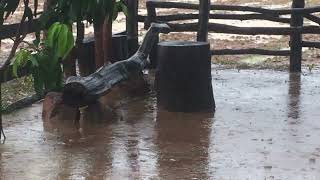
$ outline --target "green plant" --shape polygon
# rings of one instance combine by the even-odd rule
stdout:
[[[52,21],[57,21],[71,25],[73,22],[77,22],[78,25],[82,23],[82,21],[86,21],[93,24],[94,28],[95,40],[95,47],[96,55],[95,60],[97,66],[103,65],[104,61],[110,60],[110,52],[112,32],[112,23],[117,17],[119,12],[123,12],[126,16],[128,11],[123,0],[53,0],[49,9],[41,17],[44,26]]]
[[[47,38],[43,42],[34,44],[30,44],[28,49],[21,49],[16,55],[13,61],[13,74],[18,77],[18,70],[22,68],[28,69],[31,73],[34,80],[34,86],[35,90],[38,95],[43,95],[47,92],[52,91],[60,91],[63,86],[63,75],[62,71],[61,62],[69,55],[71,51],[74,46],[74,38],[70,29],[68,25],[60,23],[54,23],[49,29]]]

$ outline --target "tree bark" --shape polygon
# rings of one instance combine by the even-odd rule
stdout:
[[[111,57],[112,59],[112,21],[106,19],[104,23],[103,32],[103,40],[102,44],[103,46],[104,64],[107,64],[111,62],[112,61]]]
[[[69,55],[63,60],[63,69],[64,77],[67,78],[71,76],[75,76],[76,74],[76,48],[73,48]],[[71,31],[72,33],[72,26],[69,27]]]
[[[208,26],[210,10],[210,0],[200,0],[199,9],[199,19],[198,26],[197,41],[206,42],[207,42],[208,38]]]
[[[150,53],[152,47],[156,41],[159,33],[168,33],[170,29],[166,24],[153,24],[150,28],[146,35],[144,40],[141,46],[135,54],[130,58],[126,60],[114,63],[114,64],[104,66],[94,73],[86,77],[70,77],[66,82],[63,92],[63,102],[66,104],[79,107],[94,103],[102,96],[110,92],[111,88],[122,82],[127,80],[133,77],[139,77],[142,73],[143,68],[148,64],[148,56]]]
[[[100,23],[95,23],[94,26],[95,45],[95,60],[96,70],[104,65],[104,59],[103,42],[103,33],[104,25]]]
[[[302,51],[303,44],[302,41],[302,32],[298,30],[294,30],[290,35],[290,48],[291,52],[290,59],[290,72],[301,72]],[[291,16],[291,27],[294,28],[302,28],[303,26],[303,15],[297,12],[293,12]],[[304,8],[305,4],[305,0],[293,0],[292,7],[293,8]]]

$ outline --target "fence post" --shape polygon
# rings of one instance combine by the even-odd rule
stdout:
[[[149,0],[146,2],[147,12],[147,17],[145,21],[145,29],[150,29],[148,28],[152,25],[150,24],[157,21],[156,9],[153,5],[153,2],[155,1]],[[150,65],[149,64],[148,68],[153,69],[157,67],[157,51],[159,39],[159,35],[156,40],[157,43],[155,43],[149,55]]]
[[[129,17],[127,18],[126,25],[127,34],[128,42],[128,46],[129,54],[130,56],[134,54],[138,48],[139,44],[138,43],[138,7],[139,1],[137,0],[126,0],[126,4],[128,8],[128,13]]]
[[[210,0],[200,0],[199,3],[199,19],[198,26],[197,41],[200,41],[207,42],[208,38],[208,26],[210,10]]]
[[[300,29],[303,27],[303,17],[300,12],[299,14],[295,12],[291,14],[291,27],[296,28],[296,29],[290,36],[290,52],[291,50],[290,57],[290,72],[301,72],[302,51],[303,44],[302,43],[302,34]],[[304,8],[305,6],[305,0],[293,0],[292,4],[292,8]]]

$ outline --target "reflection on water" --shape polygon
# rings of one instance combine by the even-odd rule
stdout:
[[[158,133],[157,140],[158,160],[160,177],[164,179],[174,179],[179,176],[182,179],[190,179],[192,178],[207,179],[207,168],[206,170],[208,160],[209,136],[210,136],[213,114],[211,113],[176,113],[158,110],[156,128],[156,132]]]
[[[300,102],[301,84],[301,74],[299,73],[290,73],[289,77],[288,98],[288,118],[297,119],[301,118],[300,117]]]
[[[289,79],[286,73],[273,71],[247,71],[225,70],[215,74],[214,85],[218,108],[215,115],[204,113],[172,113],[157,108],[157,103],[154,95],[150,94],[142,97],[131,97],[120,102],[115,110],[106,109],[100,103],[82,110],[83,117],[78,124],[69,119],[45,122],[41,120],[41,104],[4,116],[4,120],[8,139],[4,145],[0,145],[0,179],[124,179],[255,179],[268,179],[274,177],[281,179],[294,179],[299,176],[303,179],[312,179],[311,176],[320,177],[319,170],[320,144],[316,141],[320,138],[319,107],[319,73],[301,77],[292,73]],[[288,125],[288,118],[292,122],[305,122]],[[75,113],[70,111],[70,116]]]
[[[213,115],[212,113],[175,113],[162,110],[157,110],[156,99],[152,96],[143,97],[132,99],[124,104],[117,112],[118,116],[116,116],[102,105],[98,104],[94,105],[82,110],[82,117],[79,124],[66,120],[55,120],[43,123],[45,131],[58,135],[58,138],[66,144],[58,149],[59,154],[70,154],[70,157],[60,156],[57,177],[61,179],[66,178],[94,177],[97,178],[116,177],[129,178],[148,178],[160,177],[166,179],[170,179],[176,177],[199,177],[206,178],[207,174],[206,170],[208,159],[208,145]]]

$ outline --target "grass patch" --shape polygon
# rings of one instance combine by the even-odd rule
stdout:
[[[33,81],[31,77],[29,75],[28,77],[24,77],[13,80],[2,84],[1,87],[2,100],[3,108],[5,108],[9,105],[19,100],[32,95],[35,94],[33,86]]]

